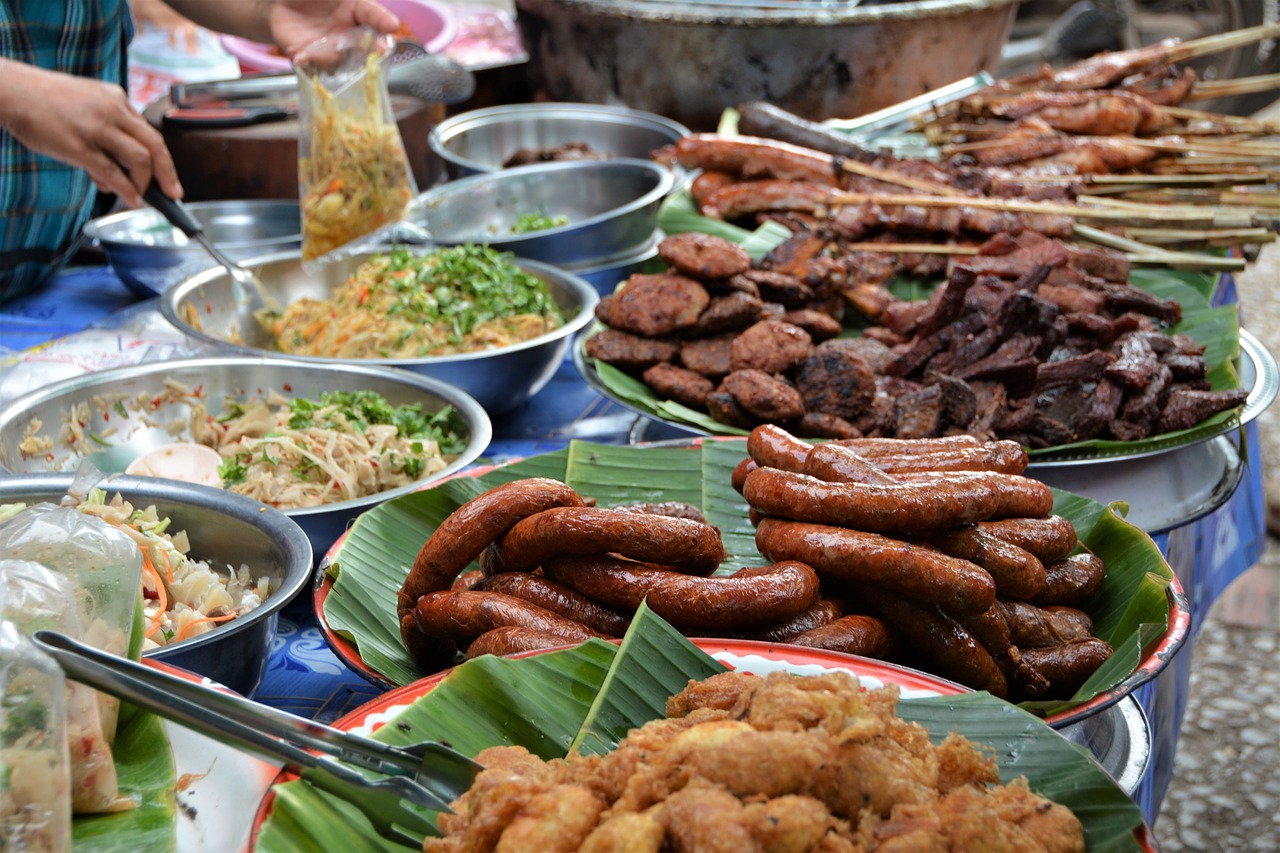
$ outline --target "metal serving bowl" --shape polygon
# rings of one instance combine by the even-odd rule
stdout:
[[[673,189],[675,180],[670,170],[650,160],[622,159],[595,161],[548,162],[472,176],[440,185],[416,198],[410,219],[426,228],[435,242],[445,245],[483,242],[498,250],[512,252],[519,257],[563,266],[580,265],[638,251],[653,239],[660,204]],[[566,218],[566,224],[524,233],[511,233],[520,216],[529,214]]]
[[[142,453],[182,439],[165,427],[189,420],[190,403],[177,402],[125,418],[109,404],[110,395],[158,395],[170,380],[192,389],[202,387],[211,415],[216,415],[226,397],[240,401],[250,397],[262,398],[273,391],[288,397],[309,397],[325,391],[368,390],[379,393],[393,405],[420,403],[426,411],[437,411],[447,405],[454,407],[466,429],[466,444],[461,454],[444,469],[408,485],[363,498],[281,512],[304,530],[316,554],[323,554],[357,516],[375,504],[410,491],[468,465],[484,451],[492,437],[491,421],[478,403],[464,392],[429,377],[373,365],[356,365],[334,361],[326,364],[297,362],[284,359],[231,356],[142,364],[101,371],[57,382],[18,398],[0,411],[0,468],[19,474],[74,470],[82,457],[56,441],[61,424],[74,405],[87,404],[86,432],[105,437],[86,458],[106,473],[121,472]],[[36,434],[56,440],[51,455],[23,455],[18,446],[36,418],[43,424]],[[108,403],[93,403],[95,396],[108,399]]]
[[[101,245],[113,270],[130,290],[144,297],[157,296],[170,286],[202,270],[218,266],[207,251],[174,227],[154,208],[147,207],[113,214],[90,221],[84,228],[85,235]],[[186,207],[202,225],[207,236],[234,260],[301,246],[300,208],[296,201],[278,200],[238,200],[189,203]]]
[[[311,572],[313,550],[304,532],[284,514],[245,497],[213,488],[153,478],[111,476],[98,485],[112,495],[118,492],[137,508],[155,505],[160,516],[172,518],[171,531],[186,530],[190,541],[192,558],[206,561],[218,570],[248,565],[254,577],[268,577],[271,593],[258,608],[203,635],[145,653],[147,657],[207,676],[242,694],[252,695],[266,670],[279,612],[306,584]],[[44,474],[0,477],[0,503],[58,501],[72,485],[73,474]]]
[[[871,4],[793,0],[785,2],[741,2],[714,0],[515,0],[518,24],[529,53],[533,83],[556,99],[625,105],[665,115],[696,130],[714,130],[725,108],[761,99],[812,120],[855,117],[929,91],[986,68],[996,68],[1017,4],[1014,0],[919,0]]]
[[[417,358],[363,359],[356,362],[372,366],[399,367],[459,388],[471,396],[491,414],[507,411],[526,402],[551,379],[567,352],[574,334],[591,321],[599,296],[589,284],[577,276],[537,262],[518,260],[520,267],[546,281],[567,322],[557,330],[513,346],[480,352]],[[233,352],[304,363],[320,371],[351,366],[351,360],[323,357],[286,356],[273,349],[270,336],[235,298],[233,283],[224,270],[205,271],[165,291],[160,301],[160,311],[169,321],[191,337]],[[245,262],[261,279],[268,294],[283,306],[305,297],[326,298],[351,275],[357,266],[377,254],[372,251],[329,264],[312,273],[304,270],[299,252],[275,254]]]
[[[625,107],[578,103],[538,103],[492,107],[462,113],[436,125],[431,132],[428,140],[430,148],[443,162],[450,178],[501,170],[504,162],[519,149],[553,147],[573,142],[585,143],[595,152],[612,157],[647,159],[654,150],[673,143],[690,132],[680,123],[656,114]]]

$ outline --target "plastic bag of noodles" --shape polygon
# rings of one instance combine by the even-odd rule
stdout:
[[[0,559],[31,560],[70,580],[81,630],[80,639],[91,646],[116,655],[135,656],[142,640],[140,597],[142,554],[137,545],[126,533],[107,522],[84,513],[75,507],[41,503],[27,507],[0,525]],[[119,700],[104,694],[97,694],[103,731],[109,744],[114,741]]]
[[[104,733],[97,692],[88,686],[68,681],[64,690],[65,732],[70,768],[72,809],[77,813],[97,813],[121,811],[136,807],[136,801],[120,795],[112,749]],[[85,635],[80,616],[82,597],[67,577],[29,560],[0,560],[0,616],[27,637],[39,630],[52,630],[82,641]]]
[[[387,89],[386,62],[393,40],[366,28],[357,28],[340,35],[319,40],[301,51],[296,66],[300,93],[299,184],[302,232],[301,256],[305,263],[319,258],[333,259],[378,239],[391,226],[400,220],[416,189]]]
[[[33,645],[13,623],[0,618],[0,850],[67,851],[71,846],[71,792],[65,721],[65,680],[58,663]]]

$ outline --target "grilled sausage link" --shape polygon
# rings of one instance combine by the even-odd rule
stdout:
[[[1033,554],[1045,565],[1070,555],[1077,545],[1077,534],[1071,522],[1062,516],[1052,515],[1045,518],[1015,518],[979,522],[980,529]]]
[[[1088,552],[1074,555],[1045,565],[1046,575],[1046,588],[1030,599],[1031,603],[1043,606],[1069,604],[1077,602],[1096,591],[1105,580],[1106,568],[1100,559]]]
[[[1022,660],[1041,674],[1049,683],[1054,696],[1071,697],[1111,655],[1113,650],[1105,641],[1094,638],[1074,641],[1052,646],[1021,649]]]
[[[1044,565],[1031,553],[989,533],[979,526],[968,526],[923,534],[922,539],[950,556],[968,560],[985,569],[993,577],[998,594],[1016,598],[1028,598],[1045,590],[1046,578]]]
[[[568,645],[569,641],[560,636],[534,629],[517,626],[502,626],[486,632],[471,642],[466,651],[467,660],[486,654],[501,656]]]
[[[510,571],[530,571],[555,556],[615,553],[640,561],[657,563],[693,574],[711,574],[725,557],[719,530],[711,525],[686,519],[591,507],[562,507],[547,510],[519,521],[495,543],[482,566],[488,574]]]
[[[1093,628],[1092,619],[1081,610],[1064,606],[1039,607],[1022,601],[1001,600],[996,604],[1004,615],[1010,631],[1011,642],[1023,648],[1050,646],[1091,637]]]
[[[819,578],[809,566],[794,562],[779,563],[770,571],[746,576],[710,577],[692,576],[607,555],[556,557],[542,566],[549,576],[604,604],[620,609],[633,610],[644,600],[652,611],[684,631],[738,629],[748,626],[766,625],[791,618],[811,607],[818,598]]]
[[[876,534],[830,526],[766,518],[761,520],[756,532],[757,548],[766,559],[775,561],[796,560],[811,566],[823,574],[836,579],[874,584],[915,600],[937,604],[958,613],[981,613],[994,605],[996,596],[995,584],[985,570],[969,562],[950,557],[928,546],[909,543]]]
[[[503,593],[532,603],[565,617],[581,623],[605,636],[622,637],[631,621],[631,616],[613,610],[585,596],[571,588],[542,576],[526,572],[507,572],[485,577],[476,584],[474,590]]]
[[[882,659],[888,658],[893,647],[892,637],[883,621],[871,616],[855,614],[842,617],[828,624],[811,629],[788,640],[789,644],[823,649]]]
[[[513,596],[495,592],[461,591],[440,591],[427,594],[420,598],[413,612],[423,636],[438,641],[447,641],[464,647],[481,635],[501,626],[519,626],[562,637],[565,642],[578,642],[602,635],[580,623]]]
[[[981,474],[979,479],[938,483],[907,483],[880,485],[860,483],[829,483],[807,475],[762,467],[748,474],[744,483],[743,495],[750,506],[770,516],[883,533],[919,531],[957,526],[988,518],[1002,506],[998,489],[986,478],[1005,475]]]

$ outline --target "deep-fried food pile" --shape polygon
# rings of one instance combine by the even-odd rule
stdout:
[[[856,679],[843,672],[805,678],[776,672],[764,678],[727,672],[691,686],[668,701],[667,717],[632,731],[612,753],[544,762],[518,747],[495,747],[477,756],[487,768],[440,822],[445,838],[426,840],[425,851],[537,850],[542,851],[825,851],[1010,850],[1055,853],[1084,850],[1083,826],[1071,811],[1030,791],[1023,780],[1000,786],[995,762],[955,732],[935,747],[923,727],[896,718],[897,687],[862,692]]]

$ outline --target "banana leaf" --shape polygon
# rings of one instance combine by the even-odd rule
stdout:
[[[402,647],[395,617],[395,594],[420,546],[443,517],[472,495],[528,469],[564,480],[580,492],[608,505],[634,501],[681,500],[701,507],[709,522],[720,529],[727,555],[718,572],[767,563],[757,551],[745,501],[731,486],[731,471],[746,455],[744,439],[720,439],[686,447],[637,447],[574,442],[551,461],[533,457],[475,478],[460,478],[383,504],[361,516],[334,558],[343,595],[330,594],[323,610],[330,627],[341,624],[358,646],[364,661],[393,683],[408,684],[420,672]],[[1095,620],[1095,634],[1116,648],[1112,657],[1071,699],[1022,705],[1046,716],[1067,711],[1122,683],[1137,669],[1144,648],[1167,629],[1169,614],[1167,591],[1173,573],[1150,537],[1118,515],[1124,505],[1108,506],[1055,489],[1055,511],[1075,523],[1081,542],[1108,565],[1107,580],[1083,607]],[[366,648],[378,650],[377,658],[365,653]]]
[[[173,851],[176,847],[175,765],[169,740],[158,717],[124,704],[121,709],[114,751],[120,792],[138,799],[140,807],[129,811],[103,815],[78,816],[72,822],[73,848],[77,853],[133,853],[138,850],[157,851]]]
[[[442,739],[472,757],[487,746],[520,744],[547,759],[579,751],[603,752],[613,748],[628,730],[664,715],[666,700],[692,679],[703,679],[725,669],[643,606],[620,647],[594,640],[573,648],[516,660],[481,657],[459,666],[428,692],[416,691],[421,696],[373,734],[373,738],[401,746],[427,738]],[[1023,776],[1034,789],[1077,812],[1084,824],[1089,851],[1138,850],[1133,833],[1143,820],[1140,811],[1083,749],[1068,742],[1035,718],[987,694],[977,694],[904,701],[898,705],[901,717],[924,725],[936,743],[953,730],[992,750],[1004,782]],[[276,800],[258,838],[256,850],[276,853],[322,849],[408,850],[380,839],[359,810],[313,789],[307,782],[295,781],[275,786]]]
[[[1239,354],[1238,309],[1233,305],[1211,307],[1211,302],[1217,282],[1217,273],[1141,267],[1130,272],[1130,284],[1164,298],[1176,300],[1183,308],[1183,319],[1168,332],[1185,334],[1207,347],[1204,355],[1211,390],[1239,389],[1241,382],[1232,362]],[[1104,459],[1155,452],[1193,444],[1227,432],[1239,425],[1239,411],[1234,409],[1219,413],[1186,430],[1175,431],[1137,441],[1091,440],[1029,451],[1033,459]],[[707,414],[656,396],[647,385],[615,368],[579,353],[583,362],[610,396],[647,415],[714,435],[742,435],[745,431],[716,421]],[[699,215],[686,189],[670,196],[660,211],[660,226],[664,232],[701,231],[717,234],[747,247],[753,258],[759,258],[784,240],[789,233],[775,222],[751,232]],[[896,276],[888,288],[897,298],[910,300],[927,298],[939,282]],[[849,321],[846,334],[860,334],[857,319]],[[582,346],[589,334],[581,336],[574,346]]]

